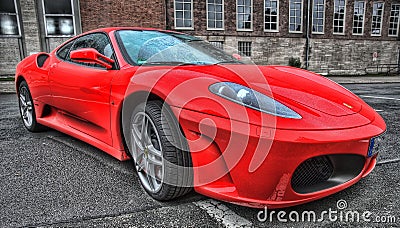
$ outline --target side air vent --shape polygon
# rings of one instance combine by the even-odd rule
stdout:
[[[37,66],[40,68],[42,68],[44,65],[46,61],[49,57],[49,55],[45,53],[41,53],[43,54],[39,54],[37,57]]]

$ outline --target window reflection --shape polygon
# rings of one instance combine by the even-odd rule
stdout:
[[[50,35],[74,35],[74,30],[73,21],[72,17],[58,17],[53,16],[49,17],[46,17],[47,29],[47,34]]]
[[[0,35],[19,35],[19,31],[17,14],[15,2],[14,0],[1,0],[0,3]]]
[[[0,15],[0,19],[1,35],[17,35],[19,34],[18,29],[18,25],[16,16],[6,15]]]
[[[71,36],[75,35],[74,18],[72,0],[56,0],[58,1],[50,0],[43,0],[43,6],[45,15],[46,33],[47,36]]]

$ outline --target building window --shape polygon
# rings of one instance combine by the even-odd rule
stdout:
[[[222,0],[207,0],[207,29],[210,30],[223,30],[224,28],[224,1]]]
[[[252,30],[252,0],[237,0],[237,30],[240,31],[247,31]]]
[[[18,16],[16,2],[15,0],[1,0],[0,3],[0,36],[19,36],[20,34],[19,18]]]
[[[277,0],[265,0],[264,3],[264,30],[268,32],[278,32],[279,30],[278,25],[279,27],[279,1]]]
[[[290,0],[289,5],[289,32],[296,33],[302,33],[302,6],[303,8],[302,0]]]
[[[238,49],[241,54],[245,56],[251,56],[252,48],[252,43],[250,42],[245,42],[239,41],[238,44]]]
[[[193,4],[192,0],[175,0],[174,9],[175,25],[175,29],[193,29]]]
[[[50,0],[43,0],[43,5],[45,25],[46,36],[73,36],[76,34],[74,14],[74,8],[72,0],[56,0],[58,1]]]
[[[333,33],[335,34],[339,34],[343,35],[345,30],[345,24],[346,6],[346,0],[335,0],[334,3],[334,9],[333,28]]]
[[[399,24],[400,6],[400,4],[392,4],[391,8],[389,24],[389,28],[388,35],[391,36],[398,36]]]
[[[312,33],[318,34],[322,34],[324,33],[324,29],[325,11],[325,0],[315,0],[313,1],[313,5],[312,26]]]
[[[353,25],[353,35],[363,35],[364,31],[364,26],[365,8],[365,2],[363,1],[355,1],[354,6]]]
[[[374,36],[379,36],[381,35],[382,25],[383,13],[384,7],[384,3],[382,2],[374,2],[373,5],[372,22],[371,31],[371,35]]]
[[[222,51],[223,49],[223,43],[225,42],[221,41],[210,41],[208,42],[217,48],[221,49]]]

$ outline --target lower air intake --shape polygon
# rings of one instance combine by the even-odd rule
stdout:
[[[304,194],[318,191],[333,187],[344,183],[358,176],[361,172],[364,166],[365,160],[363,156],[351,154],[341,154],[339,155],[328,155],[315,157],[308,159],[299,165],[292,176],[291,183],[292,187],[296,192]]]

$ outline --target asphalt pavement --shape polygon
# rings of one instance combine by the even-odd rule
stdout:
[[[371,174],[346,190],[314,202],[281,210],[269,211],[267,218],[264,222],[264,212],[257,209],[252,209],[221,202],[193,193],[172,202],[159,202],[154,200],[143,191],[137,177],[132,171],[132,161],[120,162],[94,147],[52,129],[41,133],[30,133],[24,129],[18,113],[17,98],[15,94],[0,94],[0,156],[0,227],[20,227],[24,226],[45,227],[161,227],[171,226],[200,227],[233,227],[237,226],[250,227],[285,227],[289,226],[310,227],[326,226],[331,227],[400,227],[400,179],[399,175],[400,165],[400,142],[399,138],[400,126],[400,83],[356,84],[343,84],[362,98],[382,115],[386,122],[388,129],[380,146],[378,164]],[[345,217],[348,212],[368,215],[370,221],[360,218],[358,222]],[[317,216],[316,221],[302,221],[301,215],[312,210]],[[299,221],[290,221],[288,214],[300,214]],[[336,211],[338,217],[329,218],[325,212]],[[279,219],[277,213],[287,214]],[[323,219],[319,220],[321,214]]]

